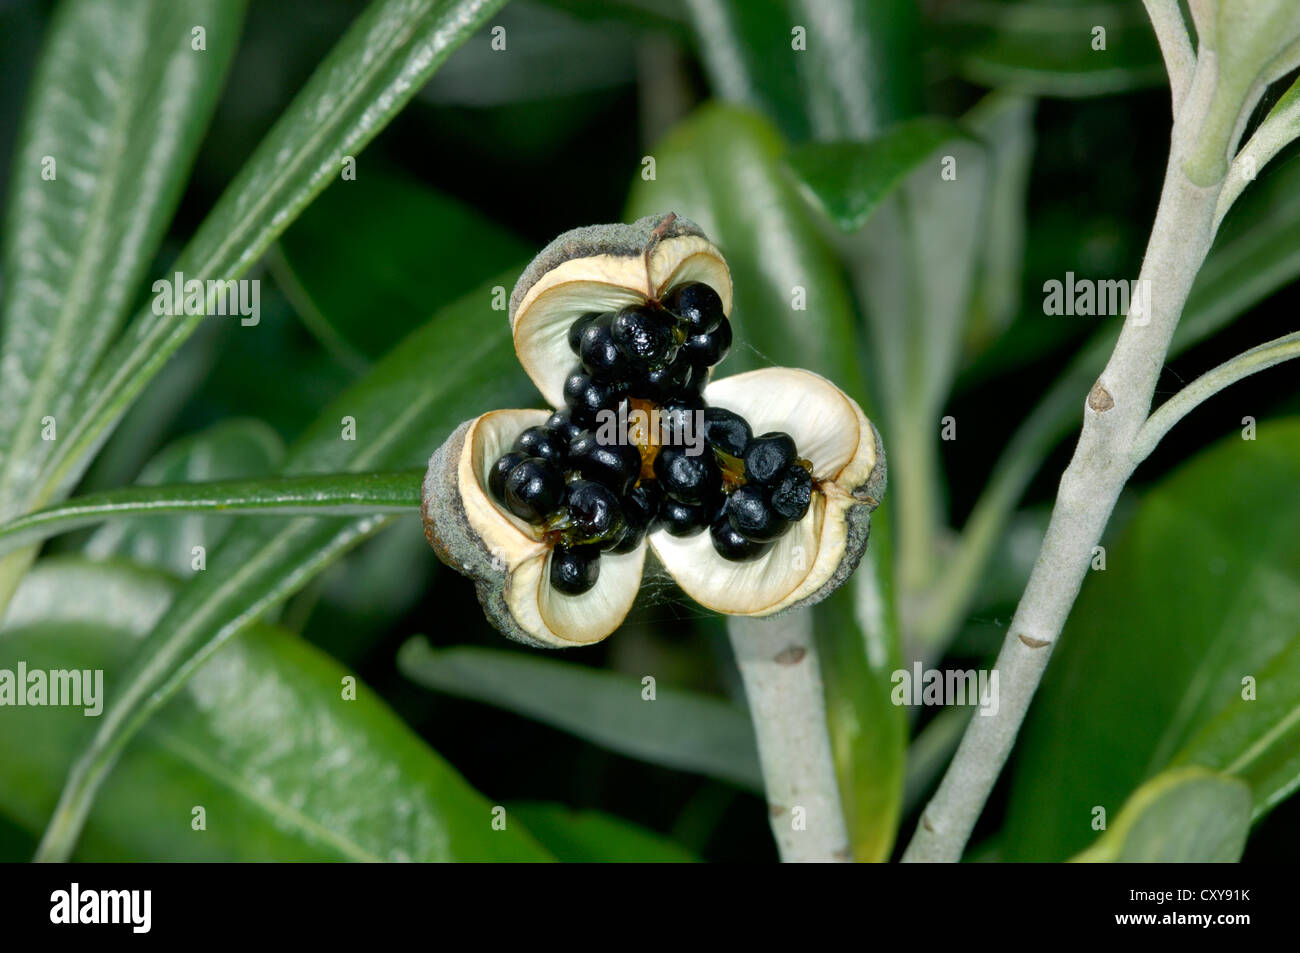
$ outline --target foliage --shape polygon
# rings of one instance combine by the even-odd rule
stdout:
[[[52,15],[31,1],[0,10],[5,53],[35,69],[3,91],[7,176],[0,342],[0,667],[103,669],[110,692],[97,719],[73,709],[0,709],[1,858],[149,859],[770,860],[754,740],[718,624],[660,584],[602,646],[552,658],[502,643],[484,621],[469,583],[435,566],[416,515],[423,461],[460,421],[493,408],[541,403],[517,364],[500,302],[531,252],[566,227],[672,210],[698,221],[726,255],[736,283],[736,342],[723,374],[779,362],[824,372],[859,400],[885,436],[892,485],[859,574],[815,612],[836,768],[858,860],[890,860],[957,736],[961,720],[891,701],[896,670],[987,668],[1028,570],[1059,458],[1117,330],[1114,321],[1044,314],[1044,281],[1135,275],[1164,163],[1168,107],[1158,51],[1138,4],[1107,0],[1049,10],[1019,0],[927,5],[908,0],[688,0],[680,4],[433,0],[316,3],[301,24],[274,5],[203,0],[64,0]],[[1198,410],[1140,470],[1066,631],[984,835],[1010,860],[1229,859],[1280,856],[1298,829],[1300,602],[1300,403],[1285,370],[1240,385]],[[1189,301],[1163,393],[1256,342],[1294,330],[1300,164],[1270,163],[1230,214]],[[259,282],[259,320],[157,313],[154,280],[185,277]],[[1075,42],[1083,22],[1107,26],[1108,52]],[[194,804],[206,805],[207,832],[194,836]],[[1112,816],[1103,836],[1091,824],[1098,804]]]

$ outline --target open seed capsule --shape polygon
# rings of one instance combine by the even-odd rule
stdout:
[[[511,296],[509,315],[518,358],[553,410],[496,410],[461,425],[431,458],[422,492],[425,533],[443,561],[473,578],[487,615],[505,634],[533,645],[559,647],[597,642],[618,627],[633,605],[650,551],[689,597],[718,612],[763,617],[817,601],[843,583],[863,555],[873,510],[884,491],[887,471],[879,435],[854,401],[820,375],[796,369],[770,368],[710,382],[711,365],[731,345],[731,277],[721,256],[694,224],[671,215],[569,232],[549,244],[525,271]],[[685,446],[629,443],[616,431],[616,455],[603,479],[573,461],[595,453],[582,444],[583,428],[595,428],[600,411],[625,411],[670,409],[669,433],[692,438],[684,423],[702,415],[698,452],[687,453]],[[637,312],[674,315],[673,346],[652,329],[619,354],[662,365],[624,373],[599,332],[607,319],[613,341],[613,315]],[[542,435],[520,436],[543,423],[564,451],[562,471],[544,458]],[[560,498],[548,513],[557,473],[562,473]],[[627,328],[629,342],[646,329]]]

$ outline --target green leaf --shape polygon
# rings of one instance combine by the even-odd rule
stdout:
[[[47,418],[54,418],[61,439],[71,425],[73,404],[122,322],[167,228],[236,45],[244,8],[243,0],[177,0],[163,4],[122,0],[72,0],[61,5],[51,25],[33,83],[12,172],[3,250],[4,286],[0,383],[0,520],[22,509],[48,456],[60,442],[40,438]],[[191,31],[197,23],[206,29],[206,50],[191,49]]]
[[[1214,56],[1215,76],[1213,95],[1204,106],[1195,143],[1181,164],[1191,182],[1207,188],[1220,182],[1228,171],[1228,155],[1236,148],[1241,123],[1256,104],[1260,88],[1293,71],[1300,62],[1300,9],[1290,0],[1256,0],[1249,4],[1236,4],[1197,11],[1203,33],[1198,39],[1200,48]]]
[[[509,4],[492,23],[503,28],[507,37],[527,37],[526,42],[508,45],[510,55],[503,57],[491,42],[471,43],[422,90],[420,100],[425,103],[478,108],[520,104],[543,105],[581,95],[634,87],[640,64],[637,57],[637,42],[641,34],[628,23],[619,23],[617,11],[604,10],[601,23],[591,23],[552,8],[554,4]],[[660,24],[642,24],[657,29]]]
[[[273,430],[259,420],[237,419],[224,422],[168,445],[144,466],[136,482],[142,490],[177,483],[197,483],[262,476],[277,468],[284,454],[283,442]],[[96,532],[82,550],[89,556],[102,559],[116,553],[140,565],[155,566],[184,576],[191,570],[193,545],[214,548],[229,526],[229,520],[190,513],[176,516],[111,522]],[[0,551],[6,547],[6,528],[0,525]],[[86,505],[84,496],[69,506]]]
[[[868,321],[871,359],[883,411],[893,431],[920,425],[928,438],[955,377],[970,306],[987,196],[988,160],[985,148],[974,137],[949,136],[940,155],[933,150],[925,163],[914,153],[910,174],[903,179],[891,175],[892,193],[876,197],[876,213],[869,228],[862,228],[841,243]],[[918,142],[920,148],[942,134],[941,123]],[[845,195],[840,202],[861,201]]]
[[[1092,573],[1074,610],[1020,740],[1007,823],[1008,859],[1051,860],[1065,857],[1086,845],[1089,813],[1096,804],[1113,811],[1136,786],[1170,764],[1172,758],[1232,699],[1240,697],[1243,676],[1257,676],[1294,640],[1300,620],[1300,501],[1293,489],[1300,481],[1300,418],[1261,424],[1253,442],[1234,434],[1187,463],[1148,492],[1121,539],[1107,543],[1106,571]]]
[[[936,117],[917,117],[894,126],[878,137],[867,141],[847,141],[805,144],[791,151],[788,161],[808,200],[844,232],[854,233],[865,224],[878,205],[924,162],[932,157],[940,147],[955,139],[971,139],[972,135],[952,120]]]
[[[1296,80],[1273,104],[1264,118],[1255,129],[1247,142],[1238,150],[1234,165],[1240,172],[1225,181],[1218,200],[1218,208],[1222,210],[1230,207],[1249,184],[1255,180],[1258,171],[1273,159],[1283,149],[1300,137],[1300,80]]]
[[[891,123],[918,112],[922,96],[918,42],[919,20],[914,0],[686,0],[703,62],[714,96],[765,112],[791,140],[865,139]]]
[[[892,673],[900,667],[900,655],[888,586],[881,587],[892,554],[884,543],[889,534],[876,535],[879,517],[873,516],[873,538],[864,562],[851,582],[814,608],[815,632],[824,684],[833,756],[855,859],[860,862],[888,861],[899,825],[903,797],[907,736],[906,709],[891,702]]]
[[[761,792],[762,782],[753,732],[746,712],[724,700],[666,686],[656,686],[654,700],[645,700],[640,679],[520,652],[468,647],[434,649],[422,637],[409,640],[398,653],[398,666],[405,675],[425,687],[504,708],[549,725],[626,756],[680,770],[697,772]]]
[[[1250,824],[1250,793],[1242,782],[1198,769],[1184,769],[1162,773],[1137,790],[1095,845],[1073,858],[1079,862],[1162,863],[1234,863],[1240,860]]]
[[[594,20],[600,23],[624,23],[645,30],[651,30],[672,35],[686,34],[684,0],[544,0],[545,4],[583,20]]]
[[[1174,765],[1192,764],[1237,777],[1249,784],[1253,803],[1253,820],[1261,817],[1300,787],[1300,638],[1296,638],[1280,654],[1251,678],[1248,698],[1246,684],[1188,743],[1173,760]]]
[[[362,683],[351,700],[344,695],[350,673],[310,646],[274,627],[259,625],[249,629],[197,670],[185,689],[156,715],[130,746],[96,802],[75,859],[100,861],[439,860],[541,860],[547,856],[517,824],[502,832],[492,828],[492,806],[410,730]],[[40,562],[23,581],[0,636],[0,666],[12,670],[21,659],[29,670],[103,669],[105,685],[115,686],[134,649],[170,600],[175,584],[167,575],[126,565],[64,558]],[[67,765],[96,721],[75,707],[7,708],[0,738],[0,810],[27,831],[39,832],[54,804]],[[195,804],[204,807],[205,829],[193,829]]]
[[[223,195],[173,266],[189,280],[227,280],[239,278],[320,192],[342,172],[344,156],[356,157],[454,50],[500,7],[505,0],[376,0],[360,16],[319,67]],[[150,306],[138,314],[70,414],[70,427],[62,431],[41,500],[63,492],[85,468],[89,457],[135,397],[202,320],[202,316],[157,315]]]
[[[444,568],[422,533],[385,532],[363,542],[314,580],[311,588],[297,596],[291,610],[302,620],[300,631],[309,633],[312,642],[346,664],[362,658],[378,641],[386,637],[405,615],[416,609],[429,590],[433,576]],[[467,610],[472,613],[476,602],[468,600]],[[287,614],[280,624],[288,625]]]
[[[1193,287],[1172,345],[1176,354],[1211,335],[1300,276],[1300,168],[1294,163],[1285,163],[1266,170],[1228,214]]]
[[[56,535],[111,519],[151,514],[199,513],[236,514],[255,513],[265,516],[367,516],[385,513],[414,513],[420,506],[420,470],[394,473],[328,474],[132,487],[86,495],[29,514],[0,527],[0,554]],[[180,553],[186,566],[190,563],[188,545],[219,541],[222,534],[202,535],[179,535],[167,541]],[[157,540],[145,539],[136,543],[146,554],[157,551]]]
[[[1040,0],[965,0],[961,3],[934,5],[933,25],[940,50],[963,78],[975,83],[1043,96],[1070,97],[1096,96],[1160,85],[1166,79],[1156,40],[1142,5],[1131,0],[1060,0],[1045,3]]]
[[[349,365],[362,367],[389,351],[439,304],[455,300],[510,264],[528,258],[528,246],[468,206],[413,181],[377,170],[338,183],[311,205],[281,239],[283,262],[279,274],[300,314],[319,339]],[[367,282],[356,281],[358,272],[367,276]]]
[[[156,709],[182,685],[193,669],[230,637],[299,588],[347,550],[394,519],[391,515],[350,518],[240,519],[217,550],[207,555],[207,570],[194,576],[156,627],[126,671],[87,751],[74,768],[44,850],[49,855],[66,854],[97,788],[122,747]],[[492,286],[511,283],[514,274],[505,274],[444,310],[323,411],[321,417],[292,448],[284,469],[285,475],[418,467],[461,420],[512,402],[527,400],[532,388],[516,359],[504,314],[492,310]],[[410,517],[402,531],[419,533],[418,519]],[[346,439],[347,417],[355,427],[354,439]]]
[[[900,478],[892,481],[898,550],[898,582],[902,593],[911,594],[925,589],[935,573],[935,553],[942,523],[943,489],[936,428],[952,388],[967,332],[988,193],[988,158],[984,144],[969,138],[955,138],[911,171],[877,207],[869,225],[839,239],[841,252],[851,275],[869,332],[866,358],[893,470]]]
[[[561,805],[538,802],[527,802],[508,805],[507,818],[520,818],[530,833],[561,862],[691,863],[699,861],[690,852],[662,836],[615,817],[596,811],[573,811]]]
[[[973,714],[972,709],[952,706],[942,709],[915,737],[907,749],[903,804],[903,814],[909,814],[925,805],[923,799],[934,789],[957,748]],[[971,851],[967,851],[966,860],[971,861]]]
[[[1026,244],[1026,213],[1030,172],[1033,160],[1035,99],[1012,92],[996,91],[987,96],[963,118],[966,126],[988,146],[990,190],[979,247],[979,262],[973,308],[967,330],[967,354],[981,352],[1005,331],[1019,311]]]
[[[204,385],[215,381],[209,377],[220,359],[228,359],[231,353],[221,346],[228,340],[225,332],[232,330],[217,323],[211,323],[198,331],[149,384],[119,423],[101,449],[77,487],[82,493],[121,486],[135,481],[174,431],[178,418],[201,388],[206,399],[212,392]],[[216,408],[216,414],[223,418],[240,416],[223,412],[224,408]],[[236,384],[223,376],[222,383],[228,387]]]

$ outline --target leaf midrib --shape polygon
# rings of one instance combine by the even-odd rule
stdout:
[[[173,731],[159,727],[154,722],[146,731],[163,748],[275,820],[286,822],[309,838],[314,838],[331,846],[347,859],[358,862],[383,863],[384,858],[369,851],[349,839],[322,825],[307,815],[292,808],[281,799],[260,793],[237,772],[224,767]]]

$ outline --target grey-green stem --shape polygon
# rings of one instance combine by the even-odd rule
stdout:
[[[782,862],[847,862],[853,859],[832,756],[819,663],[813,636],[811,611],[803,609],[772,620],[732,617],[728,622],[728,633],[743,682],[756,735],[773,833]]]
[[[1300,358],[1300,332],[1295,332],[1258,346],[1237,356],[1209,371],[1186,386],[1158,408],[1146,423],[1139,434],[1133,451],[1135,462],[1143,461],[1155,448],[1172,427],[1206,400],[1239,380],[1287,361]]]
[[[1002,692],[997,714],[973,719],[940,786],[921,815],[919,826],[903,857],[905,861],[957,861],[1010,752],[1031,701],[1085,577],[1115,503],[1137,462],[1133,451],[1149,413],[1156,384],[1190,288],[1213,239],[1221,181],[1210,187],[1197,186],[1184,173],[1184,159],[1197,140],[1215,79],[1213,56],[1201,60],[1175,121],[1164,187],[1138,281],[1150,289],[1150,306],[1145,314],[1130,313],[1107,365],[1086,399],[1082,432],[1074,456],[1064,474],[1043,545],[996,662]]]

